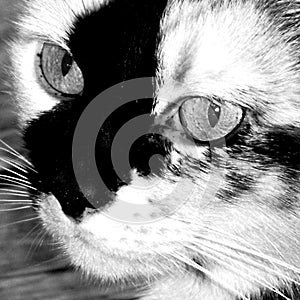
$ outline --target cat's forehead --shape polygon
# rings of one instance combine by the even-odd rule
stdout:
[[[213,8],[208,5],[211,1],[205,1],[195,2],[187,1],[181,3],[171,4],[162,23],[161,33],[163,37],[159,47],[160,69],[159,71],[162,81],[169,80],[179,83],[189,89],[191,94],[204,95],[213,95],[228,99],[232,98],[239,88],[245,89],[245,86],[254,85],[261,80],[256,77],[261,76],[257,73],[256,58],[268,37],[259,34],[263,26],[263,18],[258,12],[253,2],[249,1],[245,3],[236,1],[230,5],[226,3]],[[252,44],[256,44],[256,48]]]
[[[299,50],[292,47],[290,40],[296,39],[296,31],[291,30],[288,34],[284,27],[292,26],[287,15],[296,17],[300,12],[292,8],[292,3],[281,1],[282,11],[278,9],[275,16],[273,1],[218,1],[190,1],[178,2],[174,1],[167,11],[161,27],[162,39],[159,48],[159,59],[160,67],[158,73],[160,82],[159,97],[167,99],[169,91],[173,91],[179,85],[184,94],[213,97],[232,102],[257,111],[266,111],[270,110],[270,114],[286,123],[295,121],[294,105],[298,105],[299,93],[299,83],[298,66],[294,64],[298,59],[295,55]]]
[[[89,15],[92,11],[97,11],[111,0],[84,0],[80,1],[76,0],[65,0],[67,1],[55,0],[51,1],[45,0],[32,0],[28,6],[28,4],[24,4],[26,13],[23,14],[19,23],[23,35],[25,35],[29,38],[36,38],[47,39],[60,44],[66,47],[65,42],[68,38],[69,34],[71,34],[74,28],[74,24],[77,18],[81,16]]]
[[[169,1],[160,23],[160,28],[157,32],[157,51],[156,55],[158,59],[157,77],[160,83],[159,90],[159,96],[171,102],[182,95],[168,95],[165,91],[176,91],[174,84],[181,85],[179,90],[186,94],[201,96],[215,97],[256,109],[258,105],[264,106],[270,103],[275,104],[272,109],[271,115],[276,113],[285,124],[295,120],[293,103],[298,103],[299,93],[299,82],[298,67],[294,63],[300,50],[292,48],[289,41],[296,37],[298,31],[290,30],[288,34],[283,30],[279,31],[285,22],[283,13],[277,12],[276,19],[272,14],[272,1],[254,1],[250,0],[218,1],[213,0],[195,1],[176,1]],[[52,41],[68,49],[67,40],[76,30],[76,22],[80,17],[84,18],[112,3],[122,3],[122,1],[98,0],[71,0],[63,1],[33,0],[20,22],[22,29],[22,38],[27,39]],[[292,7],[291,2],[281,1],[276,7],[280,4],[288,15],[292,14],[296,17],[299,12]],[[98,28],[94,28],[95,39],[100,38],[97,33]],[[141,4],[144,10],[148,7]],[[174,85],[166,86],[166,82]],[[106,30],[110,30],[109,23]]]

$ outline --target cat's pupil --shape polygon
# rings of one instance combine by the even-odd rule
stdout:
[[[73,63],[73,59],[71,55],[68,53],[66,53],[63,58],[62,61],[61,65],[62,75],[65,77],[69,72],[71,68]]]
[[[221,107],[213,103],[211,104],[210,105],[208,111],[208,118],[210,126],[213,128],[218,124],[220,118],[221,112]]]

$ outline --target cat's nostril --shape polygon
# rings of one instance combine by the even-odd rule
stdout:
[[[165,161],[170,149],[169,143],[166,138],[158,134],[148,134],[139,138],[132,146],[130,150],[129,156],[130,166],[135,169],[136,169],[139,174],[144,176],[155,175],[159,176],[163,169],[165,165]]]

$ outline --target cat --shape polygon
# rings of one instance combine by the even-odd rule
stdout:
[[[60,246],[72,265],[97,282],[109,299],[176,300],[299,299],[300,249],[299,169],[300,97],[300,2],[295,0],[33,0],[24,1],[16,35],[9,47],[8,77],[13,86],[12,104],[22,136],[24,159],[28,172],[26,180],[16,182],[27,185],[35,209],[45,229]],[[111,292],[109,286],[114,286],[118,291]]]

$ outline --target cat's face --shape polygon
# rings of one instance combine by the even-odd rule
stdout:
[[[155,299],[195,299],[230,299],[257,293],[265,289],[277,292],[285,283],[297,280],[300,263],[298,232],[300,228],[298,180],[299,156],[299,106],[300,88],[298,27],[300,6],[296,1],[198,1],[132,0],[124,1],[38,0],[26,5],[18,37],[12,47],[12,64],[14,72],[17,108],[28,156],[37,172],[29,177],[33,186],[38,189],[38,212],[46,228],[60,243],[74,265],[98,279],[117,283],[129,281],[142,286],[150,284]]]

